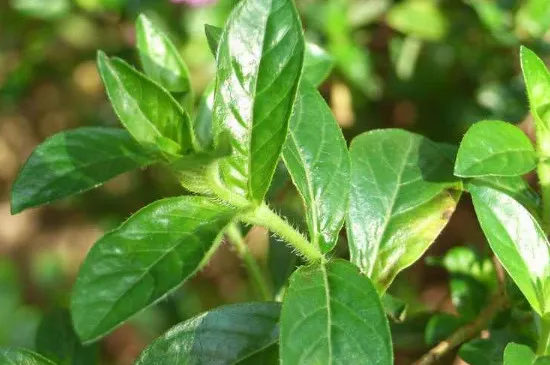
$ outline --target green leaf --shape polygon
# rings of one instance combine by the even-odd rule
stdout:
[[[537,133],[544,132],[548,133],[550,129],[550,75],[543,61],[532,51],[527,48],[522,46],[520,52],[521,64],[530,106],[535,122]]]
[[[316,87],[320,85],[329,75],[334,65],[334,61],[331,55],[327,53],[324,49],[312,43],[306,43],[304,59],[303,72],[305,78]],[[216,56],[219,43],[222,35],[223,29],[218,27],[206,24],[205,27],[205,31],[209,47],[212,54]]]
[[[455,164],[454,172],[456,176],[465,177],[492,176],[515,176],[524,174],[536,168],[536,154],[533,145],[527,136],[520,129],[513,125],[502,121],[480,121],[469,128],[460,145]]]
[[[502,357],[503,347],[499,346],[499,344],[491,339],[474,339],[462,345],[459,350],[459,357],[469,364],[472,365],[502,365]]]
[[[472,196],[476,213],[481,226],[493,251],[506,270],[523,293],[535,311],[541,315],[548,313],[550,309],[546,303],[550,297],[550,261],[549,244],[542,229],[528,211],[519,203],[507,195],[495,189],[471,182],[467,187]]]
[[[134,314],[159,300],[196,272],[208,258],[215,247],[216,238],[222,229],[229,223],[236,213],[235,209],[204,197],[193,197],[188,196],[165,199],[152,203],[135,214],[119,227],[99,240],[92,248],[80,269],[72,294],[71,310],[76,331],[83,341],[88,342],[98,339],[112,330]]]
[[[202,148],[205,149],[212,148],[213,143],[212,128],[212,118],[213,120],[212,112],[214,101],[214,83],[210,83],[205,90],[201,98],[197,112],[194,121],[194,129],[197,141]]]
[[[236,365],[280,365],[279,356],[279,348],[277,344],[273,344],[255,353],[243,360],[239,361]]]
[[[317,364],[368,364],[389,365],[393,364],[393,354],[388,322],[384,313],[377,292],[368,278],[362,275],[353,264],[342,260],[337,260],[327,263],[317,263],[299,268],[291,277],[289,287],[284,299],[281,317],[281,327],[280,346],[281,364]]]
[[[285,141],[292,109],[302,68],[304,49],[303,33],[298,15],[292,0],[246,0],[239,3],[233,11],[222,35],[218,49],[217,83],[214,106],[214,130],[216,138],[224,131],[228,131],[232,138],[233,155],[220,162],[221,178],[228,188],[256,203],[262,201],[268,189]]]
[[[148,18],[142,14],[137,18],[136,28],[137,46],[142,64],[145,72],[150,78],[158,83],[171,92],[185,93],[191,91],[191,86],[189,76],[189,72],[177,49],[170,39]]]
[[[7,348],[0,348],[0,364],[33,365],[55,365],[54,363],[38,354],[31,351],[25,349]]]
[[[350,150],[351,162],[351,182],[350,205],[347,218],[347,230],[351,257],[351,261],[357,265],[368,275],[379,290],[384,291],[400,271],[409,266],[421,257],[448,222],[460,197],[460,192],[454,189],[462,187],[452,174],[453,164],[442,147],[419,135],[396,129],[387,129],[368,132],[356,137],[352,142]]]
[[[432,346],[444,340],[459,328],[461,324],[460,318],[457,317],[457,316],[446,313],[437,313],[431,317],[426,326],[424,337],[427,345]]]
[[[327,53],[324,49],[312,43],[307,43],[304,60],[303,72],[304,76],[310,83],[316,87],[318,87],[330,74],[334,65],[334,61],[331,55]]]
[[[97,345],[83,346],[75,333],[73,329],[69,312],[64,309],[57,309],[44,317],[38,328],[36,338],[36,348],[39,353],[51,360],[57,364],[76,365],[93,365],[98,363],[98,359],[99,349]]]
[[[205,32],[209,48],[214,57],[217,58],[217,52],[218,46],[220,42],[223,31],[223,29],[212,25],[206,24],[205,25]]]
[[[281,306],[277,303],[243,303],[224,306],[199,315],[173,327],[149,346],[141,355],[135,365],[152,365],[156,364],[191,365],[239,364],[252,363],[249,358],[258,356],[258,352],[271,347],[278,339],[278,323]],[[258,361],[253,364],[263,364]]]
[[[530,365],[534,364],[536,360],[536,356],[531,349],[527,346],[514,343],[509,343],[506,347],[504,353],[504,360],[503,365]]]
[[[447,251],[442,261],[442,266],[447,269],[450,275],[450,280],[449,284],[450,288],[452,302],[463,320],[469,321],[474,319],[485,306],[490,294],[497,287],[496,274],[490,257],[480,255],[470,247],[455,247]]]
[[[195,141],[189,116],[168,92],[120,59],[110,59],[102,52],[98,52],[98,63],[99,71],[104,83],[107,93],[115,111],[122,123],[137,141],[149,147],[159,149],[171,156],[185,154],[195,149]]]
[[[334,247],[343,224],[348,203],[350,171],[350,161],[345,140],[339,127],[324,99],[311,84],[304,80],[300,84],[298,95],[290,123],[289,133],[283,151],[284,161],[294,183],[304,200],[309,231],[310,241],[324,252],[328,252]]]
[[[473,179],[477,184],[486,185],[505,193],[519,202],[532,212],[536,212],[539,210],[541,203],[541,199],[538,193],[531,188],[521,176],[486,176]]]
[[[91,189],[122,173],[154,163],[160,159],[136,143],[127,132],[121,129],[96,127],[84,127],[59,133],[49,138],[37,147],[23,166],[12,187],[11,194],[11,205],[12,215],[25,209],[41,205]]]
[[[449,26],[448,21],[444,14],[440,11],[435,2],[428,0],[406,0],[391,7],[387,14],[386,19],[387,23],[393,28],[403,33],[422,39],[432,41],[436,41],[440,40],[446,36]]]

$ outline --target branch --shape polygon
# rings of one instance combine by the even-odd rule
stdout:
[[[507,306],[508,304],[507,298],[501,292],[494,297],[489,306],[482,311],[474,321],[458,329],[445,340],[441,342],[432,349],[413,365],[429,365],[437,363],[437,362],[451,351],[463,343],[475,337],[499,311]]]

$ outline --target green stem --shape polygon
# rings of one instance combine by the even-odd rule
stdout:
[[[245,222],[265,227],[280,237],[295,248],[304,258],[311,262],[315,261],[322,260],[324,257],[320,250],[312,244],[300,233],[294,229],[291,225],[278,215],[271,210],[267,205],[263,204],[253,211],[240,216]]]
[[[407,36],[403,41],[403,42],[396,66],[396,73],[400,79],[404,80],[408,80],[412,76],[420,51],[422,47],[422,42],[418,39],[411,36]]]
[[[263,203],[259,206],[255,207],[247,200],[243,197],[231,191],[221,182],[216,164],[212,164],[207,173],[210,187],[215,195],[222,200],[239,208],[248,209],[239,218],[247,223],[262,226],[266,228],[280,237],[293,247],[307,260],[311,262],[324,259],[324,256],[319,249],[308,241],[302,234],[297,231],[281,217],[269,209],[269,207]]]
[[[229,239],[237,251],[237,253],[244,263],[248,274],[256,291],[263,300],[268,301],[273,299],[269,285],[258,263],[251,253],[243,238],[240,230],[235,223],[228,225],[226,232]]]
[[[536,131],[537,151],[538,156],[537,171],[541,194],[542,202],[542,225],[544,230],[547,235],[550,234],[550,165],[549,161],[550,153],[550,131],[545,128],[539,127],[542,123],[536,123],[537,125]]]
[[[537,349],[537,353],[536,351],[537,356],[541,356],[550,355],[550,318],[541,317],[541,326],[538,344]]]

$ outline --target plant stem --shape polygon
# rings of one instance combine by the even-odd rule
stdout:
[[[208,173],[208,180],[211,188],[215,195],[222,200],[237,207],[245,209],[246,207],[246,212],[241,215],[240,219],[247,223],[262,226],[276,234],[292,246],[306,259],[311,262],[323,259],[324,257],[320,250],[306,239],[302,234],[297,231],[281,217],[269,209],[265,203],[255,207],[245,198],[231,191],[221,183],[216,164],[212,164],[209,168]]]
[[[268,301],[273,299],[270,288],[269,290],[269,285],[258,263],[251,253],[246,243],[243,238],[240,230],[235,223],[229,225],[226,231],[227,236],[236,249],[237,253],[244,263],[248,274],[257,293],[263,300]]]
[[[536,352],[537,356],[544,356],[550,354],[550,318],[546,317],[541,317],[541,321],[540,325],[541,325],[538,344]]]
[[[445,340],[441,342],[433,348],[414,364],[417,365],[428,365],[437,363],[437,362],[451,351],[463,343],[471,339],[484,328],[491,319],[502,309],[507,306],[507,299],[503,294],[499,293],[494,297],[489,306],[482,311],[474,321],[458,329]]]
[[[300,233],[294,229],[291,225],[278,215],[271,210],[267,205],[263,204],[251,212],[244,214],[241,217],[245,222],[265,227],[280,237],[292,246],[306,259],[311,262],[315,261],[322,260],[324,257],[320,250],[312,244]]]
[[[542,203],[542,223],[544,231],[548,235],[550,232],[550,163],[549,159],[550,155],[550,131],[540,125],[543,125],[542,121],[535,121],[536,129],[536,148],[538,157],[537,172],[540,188]]]

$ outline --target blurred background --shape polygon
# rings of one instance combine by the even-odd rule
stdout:
[[[132,213],[156,199],[183,193],[176,180],[160,167],[121,175],[98,189],[55,204],[10,216],[9,191],[18,171],[35,146],[49,136],[61,130],[87,125],[119,126],[96,71],[95,58],[98,48],[138,65],[135,48],[134,19],[143,12],[163,26],[179,48],[191,72],[197,104],[216,67],[204,34],[204,23],[221,26],[237,0],[0,0],[0,346],[35,348],[35,335],[45,317],[60,307],[67,307],[71,287],[79,266],[92,244],[106,231],[114,228]],[[527,133],[533,134],[518,58],[520,43],[528,46],[543,57],[550,53],[550,0],[296,0],[308,40],[325,48],[333,56],[334,70],[320,88],[349,141],[359,133],[376,128],[398,127],[414,131],[440,142],[457,143],[470,124],[483,119],[498,119],[521,125]],[[474,277],[482,288],[466,291],[471,305],[483,306],[484,300],[472,300],[477,295],[485,296],[495,280],[485,279],[495,272],[468,202],[463,200],[447,228],[424,259],[400,276],[389,291],[409,303],[409,320],[393,325],[398,363],[409,363],[480,309],[459,307],[455,297],[464,275]],[[92,349],[102,364],[130,365],[144,347],[169,327],[196,314],[222,304],[257,299],[242,264],[228,245],[222,245],[210,264],[169,298],[136,316]],[[296,263],[296,257],[259,228],[251,229],[246,241],[276,286],[283,282]],[[302,204],[283,170],[278,174],[284,186],[270,195],[272,205],[300,224]],[[346,256],[345,234],[336,254]],[[471,274],[471,266],[478,265],[483,275]]]

